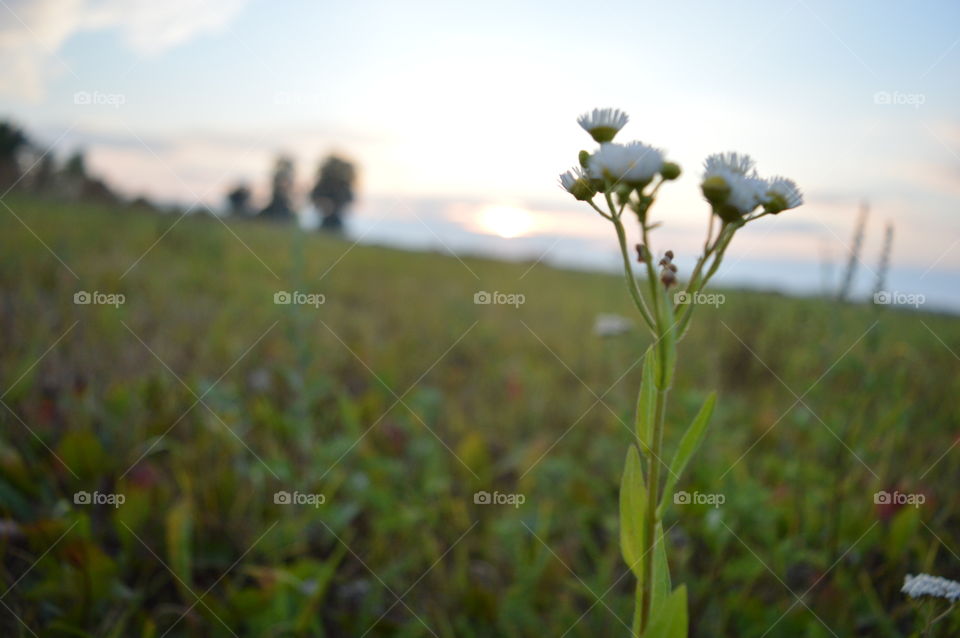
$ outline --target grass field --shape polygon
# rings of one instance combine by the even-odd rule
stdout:
[[[6,636],[627,636],[634,588],[618,549],[617,493],[647,338],[640,330],[605,340],[591,331],[597,312],[630,314],[630,300],[619,277],[357,245],[280,226],[189,217],[176,224],[173,216],[8,197],[0,218],[0,393],[0,558],[0,633]],[[960,449],[949,449],[960,440],[960,322],[952,317],[724,289],[726,304],[698,309],[682,352],[667,427],[687,424],[710,389],[720,389],[710,433],[679,488],[715,502],[674,506],[666,522],[675,581],[689,586],[692,636],[909,636],[923,614],[899,593],[906,572],[960,577]],[[520,306],[474,304],[477,291],[523,294]],[[323,294],[323,305],[274,304],[277,291]],[[77,291],[124,295],[120,306],[74,304]],[[876,505],[879,490],[910,495],[917,505]],[[937,626],[944,637],[960,631],[960,613]],[[476,504],[479,491],[514,503]],[[79,491],[99,502],[75,503]],[[278,491],[299,502],[276,503]]]

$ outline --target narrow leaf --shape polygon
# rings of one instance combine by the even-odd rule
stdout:
[[[620,488],[620,539],[621,549],[624,560],[638,578],[642,577],[642,561],[644,541],[643,519],[646,500],[646,494],[639,455],[635,446],[630,445],[628,451]]]
[[[653,588],[651,600],[651,618],[655,611],[665,603],[670,595],[672,587],[666,548],[666,541],[662,525],[658,523],[656,527],[656,543],[653,553]]]
[[[662,499],[664,503],[669,502],[673,495],[673,491],[677,481],[694,453],[701,442],[714,407],[716,394],[712,392],[707,398],[704,404],[682,437],[670,466],[670,473],[667,480]]]
[[[642,638],[687,638],[688,625],[686,585],[682,585],[671,593],[662,607],[655,612],[651,613],[651,620]]]
[[[653,347],[646,351],[643,367],[641,384],[637,403],[636,422],[636,433],[642,450],[650,461],[650,449],[652,444],[655,414],[656,388],[655,380],[656,374],[656,353]]]

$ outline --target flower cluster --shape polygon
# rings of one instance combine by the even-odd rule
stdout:
[[[599,193],[617,193],[621,204],[627,203],[632,192],[637,192],[638,201],[630,205],[642,218],[652,201],[652,195],[645,195],[644,190],[659,174],[661,182],[678,178],[681,171],[677,164],[667,161],[663,150],[638,141],[622,144],[612,141],[630,118],[618,109],[605,108],[580,115],[578,122],[601,146],[594,152],[581,151],[580,165],[560,175],[560,186],[579,200],[589,202]],[[716,215],[728,223],[745,222],[765,214],[776,214],[803,204],[802,193],[792,180],[779,176],[764,180],[757,174],[754,161],[747,154],[728,152],[712,155],[706,159],[701,189]],[[764,212],[753,215],[761,206]]]
[[[653,199],[644,195],[644,190],[659,175],[662,181],[676,179],[680,174],[680,166],[666,160],[663,150],[638,141],[622,144],[612,141],[629,119],[627,115],[618,109],[595,109],[578,117],[578,123],[601,146],[594,152],[580,151],[579,165],[560,175],[560,186],[579,200],[590,202],[598,193],[609,194],[616,193],[621,206],[629,204],[641,217]],[[630,203],[630,196],[636,192],[638,200]]]
[[[957,602],[960,598],[960,582],[926,574],[919,574],[915,576],[907,574],[901,592],[913,598],[926,597],[943,598],[951,602]]]

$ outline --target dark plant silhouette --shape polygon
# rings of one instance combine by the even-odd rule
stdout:
[[[352,163],[335,155],[331,155],[325,159],[319,168],[317,182],[311,192],[311,200],[321,216],[321,229],[334,232],[342,231],[343,226],[343,216],[347,207],[354,199],[354,187],[356,179],[356,169]]]
[[[233,215],[246,216],[250,214],[251,210],[251,189],[245,184],[242,183],[237,185],[228,192],[227,197],[227,201],[229,213]]]
[[[847,301],[851,293],[860,260],[867,220],[869,216],[869,205],[864,201],[861,205],[854,232],[853,240],[849,252],[849,256],[847,266],[841,283],[837,293],[837,299],[841,301]]]
[[[20,151],[28,145],[28,139],[25,133],[17,125],[3,120],[0,124],[0,188],[7,189],[19,180],[21,173],[18,161]]]
[[[272,194],[270,203],[260,212],[260,216],[271,219],[285,221],[294,219],[294,212],[292,202],[294,182],[294,163],[290,157],[282,155],[277,158],[274,169],[272,181]]]

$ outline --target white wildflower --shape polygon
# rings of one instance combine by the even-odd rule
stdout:
[[[586,174],[581,167],[575,167],[559,175],[559,181],[560,187],[571,194],[577,199],[583,201],[591,199],[596,193],[595,189],[591,186]]]
[[[573,168],[563,173],[559,176],[560,186],[566,191],[571,192],[578,180],[584,177],[583,170],[579,167],[573,167]]]
[[[595,109],[591,112],[585,113],[578,117],[578,124],[585,130],[599,143],[611,141],[627,122],[629,118],[626,114],[618,109],[605,108],[603,109]]]
[[[645,185],[662,169],[664,162],[662,150],[635,141],[625,145],[607,142],[602,144],[599,150],[591,156],[588,162],[588,172],[591,178],[601,180],[607,178],[632,185]]]
[[[705,176],[722,169],[743,175],[755,174],[755,162],[749,155],[735,152],[726,152],[709,156],[705,161]]]
[[[728,221],[732,221],[755,210],[765,199],[769,184],[757,175],[754,166],[754,161],[747,155],[734,152],[711,155],[705,160],[703,180],[701,186],[704,195],[722,217]]]
[[[917,598],[927,596],[947,599],[952,602],[960,601],[960,582],[926,574],[919,574],[915,576],[907,574],[901,592],[913,598]]]
[[[793,180],[779,176],[767,180],[764,204],[765,208],[770,212],[775,214],[782,211],[798,207],[803,203],[803,197],[801,191]]]

